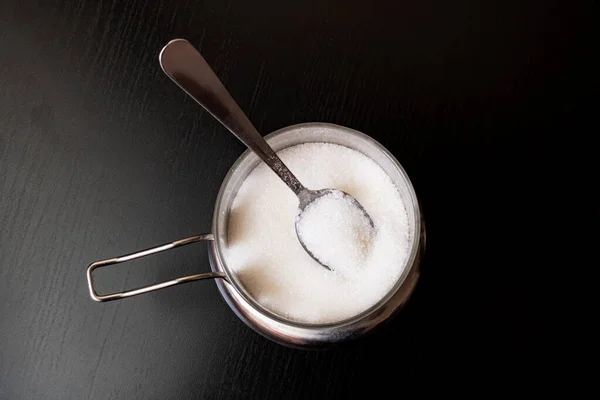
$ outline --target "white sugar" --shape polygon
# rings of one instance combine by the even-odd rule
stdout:
[[[286,318],[307,323],[332,323],[352,317],[374,305],[391,289],[402,273],[406,261],[409,235],[406,210],[398,191],[389,177],[375,162],[361,153],[343,146],[321,143],[309,143],[286,148],[278,154],[302,183],[312,189],[335,188],[350,194],[365,208],[376,228],[374,233],[352,206],[329,196],[324,197],[302,216],[299,228],[306,244],[335,270],[329,272],[309,256],[299,243],[295,228],[298,200],[291,190],[263,163],[253,170],[241,186],[233,202],[228,227],[228,243],[224,256],[228,265],[251,296],[266,308]]]
[[[364,267],[372,247],[375,236],[375,229],[371,225],[369,219],[351,198],[338,191],[333,191],[332,193],[322,197],[307,206],[297,220],[297,233],[307,249],[322,263],[338,273],[352,273],[354,269]]]

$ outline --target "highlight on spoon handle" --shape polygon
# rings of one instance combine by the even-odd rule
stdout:
[[[187,41],[183,39],[176,39],[169,42],[162,50],[159,56],[159,62],[164,72],[182,89],[195,100],[249,148],[253,151],[298,195],[307,189],[305,188],[285,165],[256,129],[235,101],[200,53]]]

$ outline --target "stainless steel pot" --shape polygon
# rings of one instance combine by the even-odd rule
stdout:
[[[305,324],[286,319],[264,308],[252,298],[226,263],[223,251],[227,242],[227,226],[231,205],[239,188],[250,173],[261,162],[256,155],[248,150],[235,162],[224,179],[217,197],[212,222],[212,233],[187,238],[128,255],[95,262],[88,267],[87,274],[90,295],[93,300],[101,302],[125,298],[179,284],[202,279],[215,279],[221,295],[240,319],[257,332],[278,343],[296,347],[321,347],[359,337],[379,326],[401,309],[412,293],[418,280],[420,259],[425,246],[425,229],[415,191],[406,173],[397,160],[382,145],[363,133],[341,126],[324,123],[306,123],[283,128],[266,136],[267,141],[277,151],[302,143],[323,142],[338,144],[357,150],[374,160],[390,177],[398,189],[407,209],[409,221],[409,253],[404,270],[393,288],[377,303],[365,311],[347,320],[330,324]],[[204,240],[208,242],[211,272],[188,276],[129,291],[104,295],[97,294],[94,286],[93,271],[98,268],[131,260],[164,251],[169,249]]]

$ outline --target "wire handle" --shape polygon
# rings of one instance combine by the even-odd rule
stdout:
[[[114,293],[103,295],[98,295],[95,289],[92,273],[95,269],[104,267],[133,260],[168,250],[205,240],[214,240],[213,234],[203,234],[189,237],[134,253],[122,256],[94,262],[90,264],[87,270],[87,277],[90,296],[94,301],[101,302],[116,300],[126,298],[184,283],[205,279],[226,278],[225,274],[221,272],[211,272],[192,275],[178,278],[168,281],[118,293]]]

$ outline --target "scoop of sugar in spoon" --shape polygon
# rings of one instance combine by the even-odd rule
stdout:
[[[361,208],[357,207],[353,198],[340,191],[334,190],[312,201],[297,217],[296,227],[299,238],[303,244],[321,264],[326,265],[334,271],[342,273],[350,273],[366,264],[376,233],[372,221]]]

